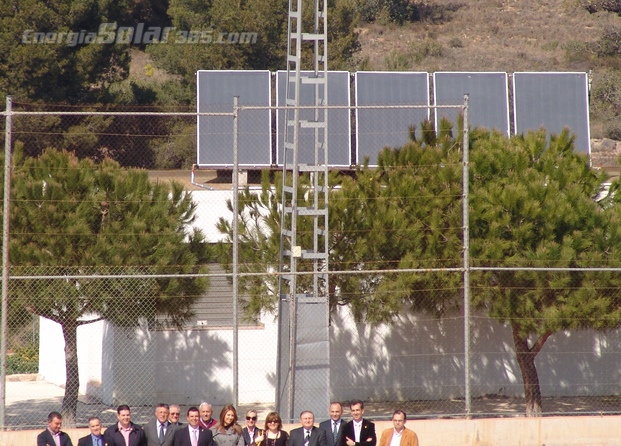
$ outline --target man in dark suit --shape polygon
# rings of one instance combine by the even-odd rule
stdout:
[[[97,417],[91,417],[88,421],[88,426],[90,430],[90,434],[79,439],[78,442],[78,446],[104,446],[105,444],[101,431],[102,427],[101,420]]]
[[[328,446],[339,446],[340,444],[342,429],[345,423],[341,418],[343,410],[341,402],[332,402],[329,407],[330,419],[324,421],[318,426],[326,432]]]
[[[180,417],[180,408],[178,405],[174,404],[170,405],[169,412],[169,420],[172,426],[181,426],[184,424],[179,421]]]
[[[177,428],[168,421],[170,409],[168,405],[163,403],[159,403],[155,410],[155,418],[148,422],[143,428],[147,442],[147,446],[171,446],[172,444],[174,432]]]
[[[314,426],[314,414],[310,411],[303,411],[300,415],[300,420],[302,427],[291,430],[289,438],[289,446],[327,446],[327,439],[325,431]]]
[[[131,415],[129,406],[125,405],[120,405],[117,409],[117,417],[118,423],[107,428],[104,433],[104,442],[109,446],[146,446],[146,440],[144,432],[142,428],[131,421]]]
[[[350,405],[352,420],[344,425],[341,434],[341,446],[376,446],[377,440],[374,423],[371,422],[363,418],[364,410],[364,405],[362,401],[358,400],[353,400]]]
[[[242,432],[244,440],[245,446],[252,446],[256,445],[256,438],[262,435],[262,430],[256,427],[257,419],[257,411],[253,409],[246,412],[246,427],[244,427]]]
[[[37,436],[37,446],[54,446],[58,445],[63,446],[73,446],[70,438],[67,433],[61,431],[62,423],[62,415],[58,412],[53,411],[49,413],[47,418],[48,424],[47,428]]]
[[[213,434],[209,429],[205,429],[199,425],[200,415],[199,409],[195,407],[188,408],[187,417],[188,424],[176,430],[174,434],[172,446],[213,446]]]

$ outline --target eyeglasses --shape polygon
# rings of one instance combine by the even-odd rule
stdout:
[[[268,419],[267,424],[278,424],[278,421],[276,420],[269,420]]]
[[[180,416],[180,413],[170,413],[170,416]]]
[[[256,421],[257,419],[257,418],[255,415],[254,417],[246,416],[246,420],[251,421],[249,420]]]

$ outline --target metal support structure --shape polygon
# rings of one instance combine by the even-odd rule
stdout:
[[[322,346],[317,353],[322,363],[313,365],[320,380],[326,379],[318,388],[323,387],[327,397],[314,399],[325,405],[329,398],[328,297],[328,132],[327,43],[327,0],[314,0],[314,18],[312,24],[303,23],[304,0],[289,0],[285,126],[282,197],[280,282],[279,286],[281,310],[288,311],[284,327],[285,315],[280,313],[280,335],[288,337],[286,345],[281,338],[279,353],[279,365],[280,375],[276,398],[278,409],[286,421],[295,419],[296,408],[300,403],[299,392],[309,394],[309,385],[304,389],[297,388],[304,380],[295,376],[300,369],[308,370],[309,350],[299,347],[306,342]],[[317,335],[311,342],[298,324],[298,316],[305,313],[299,307],[306,304],[323,306],[323,313],[315,308],[311,310],[315,315],[325,313],[325,318],[315,330]],[[314,91],[314,109],[303,115],[300,109],[302,88],[310,88]],[[313,66],[305,72],[302,67],[303,50],[307,57],[312,50]],[[297,276],[298,271],[308,271],[312,276],[312,281],[304,281]],[[305,164],[300,163],[300,153],[312,154],[312,162]],[[314,137],[312,143],[308,142],[311,129]],[[300,195],[300,186],[304,186],[304,196]],[[312,226],[312,238],[307,235]],[[314,28],[307,32],[305,26]]]
[[[463,222],[463,269],[464,291],[464,358],[465,392],[464,396],[465,402],[465,410],[467,419],[471,416],[471,397],[470,374],[470,265],[469,219],[469,131],[468,118],[469,94],[464,94],[463,117],[463,148],[462,179],[463,196],[462,200]]]
[[[5,411],[6,405],[6,371],[8,320],[9,245],[10,204],[12,151],[12,97],[8,95],[6,99],[5,122],[5,149],[4,172],[3,224],[2,247],[2,295],[0,329],[0,426],[7,426],[5,421],[6,415]]]
[[[233,106],[233,167],[232,190],[233,194],[232,201],[233,214],[232,221],[232,232],[233,236],[232,245],[232,259],[233,317],[233,406],[238,407],[239,370],[238,351],[238,303],[239,285],[238,281],[239,267],[239,245],[238,238],[239,224],[238,220],[239,202],[238,192],[239,184],[239,159],[238,128],[239,112],[238,103],[239,97],[235,96]]]

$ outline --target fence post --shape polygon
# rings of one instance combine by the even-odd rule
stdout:
[[[232,185],[233,195],[232,200],[233,216],[232,220],[233,230],[232,250],[233,250],[232,268],[233,304],[233,403],[234,407],[238,407],[238,397],[239,393],[238,388],[239,379],[238,372],[238,286],[238,260],[239,256],[238,241],[238,212],[239,202],[238,198],[239,176],[238,129],[238,123],[239,115],[238,102],[239,96],[234,96],[233,101],[233,172]]]
[[[463,154],[462,177],[463,197],[462,201],[463,221],[463,270],[464,292],[464,349],[465,409],[467,419],[471,416],[470,363],[470,271],[469,212],[469,142],[468,117],[469,95],[465,93],[464,97],[463,116]]]
[[[0,329],[0,427],[5,428],[6,382],[7,335],[8,307],[8,290],[9,268],[9,232],[10,210],[11,165],[12,127],[12,96],[6,96],[5,125],[5,145],[4,178],[3,219],[2,272],[2,295]]]

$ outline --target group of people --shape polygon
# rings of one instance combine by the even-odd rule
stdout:
[[[90,434],[79,439],[78,446],[377,446],[377,438],[374,423],[364,418],[364,402],[358,400],[350,402],[351,421],[346,422],[342,419],[343,407],[339,402],[330,403],[330,418],[316,426],[312,411],[303,411],[300,415],[300,427],[292,429],[289,434],[283,430],[282,419],[276,411],[267,414],[263,430],[257,426],[257,410],[249,410],[245,415],[246,425],[243,429],[238,422],[237,410],[230,404],[222,408],[219,419],[213,419],[212,405],[206,402],[197,407],[190,407],[187,412],[187,423],[180,422],[180,408],[176,405],[159,404],[155,410],[155,417],[142,427],[132,422],[130,409],[126,404],[117,407],[117,423],[107,428],[102,435],[102,421],[97,417],[91,417],[88,422]],[[405,427],[407,419],[405,412],[398,410],[392,414],[393,427],[383,431],[378,446],[418,446],[417,434]],[[70,437],[62,430],[62,414],[52,411],[48,416],[48,427],[37,436],[37,446],[73,446]]]

